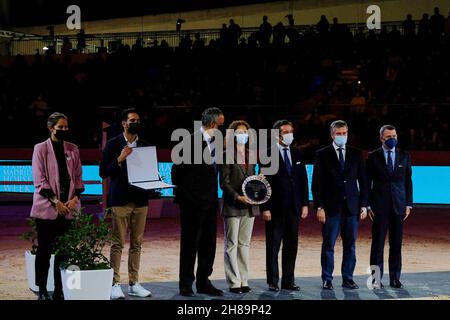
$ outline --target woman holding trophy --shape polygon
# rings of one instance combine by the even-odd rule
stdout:
[[[223,208],[222,212],[224,217],[225,251],[224,255],[226,280],[230,288],[230,292],[239,294],[252,291],[248,284],[249,254],[249,249],[255,216],[259,214],[259,206],[251,199],[244,194],[245,190],[243,187],[244,182],[251,180],[255,177],[256,165],[256,161],[250,161],[255,154],[249,150],[249,132],[250,126],[246,121],[238,120],[231,123],[227,131],[225,142],[226,147],[225,158],[227,161],[222,165],[220,177],[220,181],[223,192]]]

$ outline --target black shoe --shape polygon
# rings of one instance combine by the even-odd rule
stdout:
[[[42,293],[38,295],[38,300],[52,300],[49,295],[48,293]]]
[[[276,292],[280,291],[280,287],[279,289],[278,285],[269,284],[269,286],[268,290],[271,291]]]
[[[280,287],[285,290],[294,291],[300,291],[300,287],[294,284],[289,285]]]
[[[323,282],[323,289],[328,290],[333,290],[332,280],[331,282],[331,280],[327,280]]]
[[[344,280],[342,284],[343,289],[344,288],[351,289],[359,289],[359,286],[352,280]]]
[[[402,283],[398,280],[393,280],[391,281],[390,282],[390,287],[398,289],[404,288],[403,287]]]
[[[248,286],[242,286],[241,289],[242,293],[247,293],[252,292],[252,289]]]
[[[63,293],[61,292],[53,292],[52,296],[52,300],[57,301],[61,301],[65,300],[64,297]]]
[[[224,294],[222,290],[216,288],[211,284],[207,286],[202,288],[203,287],[197,287],[197,293],[202,294],[206,294],[212,296],[223,296]]]
[[[242,294],[243,292],[241,287],[236,287],[238,288],[231,288],[228,290],[232,293],[238,294]]]
[[[180,291],[180,295],[183,296],[188,297],[192,297],[194,296],[194,292],[193,292],[192,288],[181,288]]]

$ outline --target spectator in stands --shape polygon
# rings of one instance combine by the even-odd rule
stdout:
[[[285,17],[288,18],[288,26],[286,30],[286,34],[288,38],[289,42],[290,45],[294,45],[298,42],[299,38],[299,34],[295,27],[295,24],[294,19],[292,14],[289,14]]]
[[[404,20],[402,24],[403,28],[403,32],[406,39],[410,39],[414,38],[416,32],[415,28],[416,29],[415,23],[412,19],[412,15],[410,14],[408,14],[406,20]]]
[[[445,20],[444,31],[446,35],[450,35],[450,11],[449,14],[447,18]]]
[[[236,47],[239,39],[242,34],[242,31],[240,26],[236,23],[235,23],[234,19],[230,19],[228,28],[230,36],[230,40],[233,47]]]
[[[263,22],[259,27],[259,40],[261,47],[265,47],[270,43],[270,39],[272,35],[272,25],[268,22],[268,18],[267,16],[263,16]]]
[[[329,27],[329,23],[325,15],[322,15],[316,27],[320,37],[324,37],[328,35]]]
[[[281,47],[285,44],[286,30],[282,22],[278,22],[275,26],[273,30],[273,46],[276,47]]]
[[[421,20],[419,22],[418,35],[423,38],[427,38],[430,33],[430,24],[429,15],[426,13],[424,13]]]
[[[61,54],[67,54],[71,52],[72,48],[72,43],[67,36],[64,36],[63,39],[63,43],[61,51]]]
[[[438,37],[442,36],[443,32],[444,32],[445,20],[444,16],[442,14],[441,15],[438,7],[434,7],[434,13],[430,18],[430,30],[432,34],[434,37]]]
[[[77,49],[80,50],[78,51],[83,53],[85,51],[86,45],[86,38],[85,31],[84,29],[80,29],[79,33],[77,35]]]

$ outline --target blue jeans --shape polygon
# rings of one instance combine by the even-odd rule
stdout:
[[[337,215],[333,216],[327,216],[325,224],[322,227],[322,233],[323,239],[321,255],[322,275],[322,281],[333,280],[334,260],[334,248],[339,232],[343,242],[343,258],[341,268],[343,281],[352,280],[356,262],[356,255],[355,244],[357,237],[359,219],[358,215],[354,216],[344,215]]]

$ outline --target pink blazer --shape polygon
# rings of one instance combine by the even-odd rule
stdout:
[[[32,160],[32,171],[35,190],[33,197],[33,204],[31,210],[31,217],[42,219],[56,220],[58,214],[55,208],[47,198],[38,193],[43,189],[51,189],[59,200],[59,174],[57,161],[50,138],[45,141],[35,145]],[[75,190],[83,188],[82,177],[82,167],[78,148],[75,144],[64,142],[64,151],[66,155],[66,160],[68,171],[70,178],[69,199],[73,198]],[[66,218],[71,219],[72,215],[67,215]],[[81,207],[79,203],[78,209]]]

